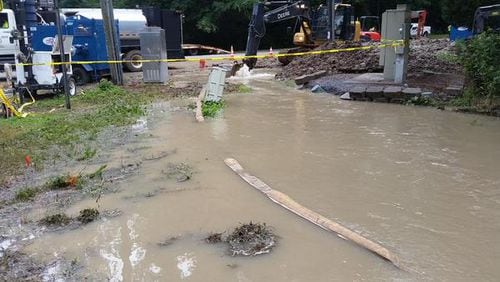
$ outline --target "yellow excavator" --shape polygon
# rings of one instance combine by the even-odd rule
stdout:
[[[297,1],[269,1],[256,3],[253,8],[252,17],[249,26],[245,56],[256,56],[260,43],[266,32],[266,24],[279,22],[295,18],[297,19],[295,30],[299,30],[294,35],[293,42],[296,48],[287,50],[287,53],[292,53],[308,51],[328,41],[332,41],[337,39],[344,40],[353,40],[355,33],[353,9],[351,5],[338,3],[334,0],[327,0],[327,5],[321,5],[315,9],[311,9],[309,5],[309,1],[301,0]],[[247,58],[242,61],[251,69],[254,68],[257,60],[256,58]],[[284,56],[278,58],[281,63],[286,65],[290,62],[292,57]]]

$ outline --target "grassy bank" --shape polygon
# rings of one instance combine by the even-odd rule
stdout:
[[[46,160],[66,155],[71,158],[83,160],[91,158],[95,153],[95,149],[85,148],[83,152],[75,151],[75,145],[84,146],[88,142],[96,139],[99,132],[107,126],[122,126],[132,124],[141,116],[145,114],[145,106],[160,95],[152,93],[131,93],[106,81],[101,83],[94,89],[88,90],[72,99],[72,110],[65,110],[64,105],[64,97],[57,97],[41,99],[28,109],[30,115],[25,118],[0,119],[1,138],[0,143],[0,186],[11,176],[18,174],[25,162],[25,156],[29,156],[39,169],[42,163]],[[55,146],[56,150],[51,150]]]

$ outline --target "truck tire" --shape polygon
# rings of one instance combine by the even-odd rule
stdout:
[[[132,50],[125,55],[124,60],[128,62],[123,63],[125,67],[128,71],[133,72],[137,72],[142,71],[142,62],[131,62],[137,60],[141,60],[143,59],[141,54],[139,50]]]
[[[76,82],[76,85],[80,86],[86,84],[90,82],[90,76],[87,72],[83,67],[84,66],[77,65],[75,66],[73,66],[73,77]]]
[[[427,38],[429,35],[429,33],[428,32],[424,32],[423,34],[424,35],[422,36]]]
[[[71,77],[69,77],[68,80],[68,87],[69,95],[71,96],[75,96],[77,92],[76,89],[76,83],[75,78]]]

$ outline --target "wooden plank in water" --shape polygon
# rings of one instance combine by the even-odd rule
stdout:
[[[401,269],[398,257],[380,244],[370,240],[351,230],[301,205],[285,194],[272,188],[258,178],[244,171],[243,167],[239,164],[237,160],[230,158],[228,158],[223,162],[249,184],[266,195],[269,199],[299,216],[328,231],[332,231],[344,238],[350,240],[363,247],[371,251],[394,264],[397,267]]]

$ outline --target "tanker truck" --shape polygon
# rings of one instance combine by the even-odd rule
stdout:
[[[140,46],[139,34],[141,30],[148,26],[156,26],[165,30],[167,51],[167,57],[170,59],[184,59],[182,47],[182,14],[175,11],[157,9],[150,7],[141,9],[114,9],[114,19],[118,20],[120,44],[121,46],[122,59],[125,61],[124,65],[125,69],[131,72],[137,72],[142,70]],[[67,16],[82,16],[88,19],[102,20],[102,13],[101,9],[80,8],[68,8],[61,11]]]

